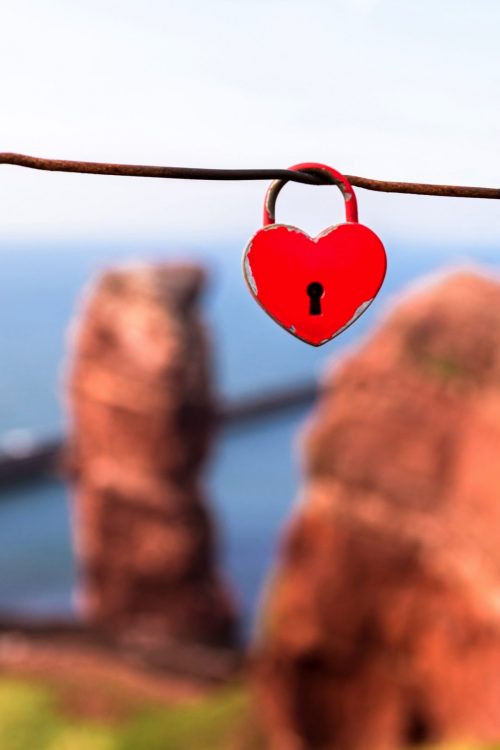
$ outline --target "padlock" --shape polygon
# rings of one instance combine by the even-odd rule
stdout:
[[[270,317],[294,336],[313,346],[323,345],[344,331],[358,319],[374,300],[384,281],[387,263],[383,244],[373,231],[358,222],[357,203],[354,191],[347,178],[331,167],[316,163],[302,163],[289,168],[323,176],[340,188],[345,202],[346,222],[325,228],[317,237],[311,237],[295,226],[275,223],[275,205],[278,194],[286,181],[280,180],[273,181],[267,191],[264,206],[264,226],[255,233],[246,246],[243,256],[243,273],[250,291],[256,300]]]

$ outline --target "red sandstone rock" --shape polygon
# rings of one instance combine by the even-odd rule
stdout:
[[[79,320],[69,381],[69,406],[72,425],[71,460],[75,481],[75,535],[81,572],[80,595],[86,620],[115,630],[140,633],[141,637],[165,638],[228,645],[234,638],[234,614],[227,592],[216,571],[214,529],[200,486],[200,473],[213,436],[214,411],[209,348],[196,303],[204,281],[202,271],[195,266],[135,266],[106,273],[92,290]]]
[[[468,739],[484,742],[500,740],[500,343],[500,283],[462,272],[432,285],[403,301],[371,340],[330,374],[305,436],[306,481],[303,499],[296,509],[284,540],[279,567],[270,585],[255,656],[255,687],[273,748],[280,750],[326,750],[331,748],[377,750]]]

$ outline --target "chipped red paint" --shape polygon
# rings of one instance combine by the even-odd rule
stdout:
[[[370,305],[382,285],[386,270],[386,254],[381,241],[373,231],[358,223],[356,196],[348,180],[340,173],[328,166],[315,163],[296,164],[292,169],[325,175],[342,190],[346,209],[346,222],[326,229],[313,239],[297,227],[274,223],[274,208],[277,195],[284,183],[275,180],[267,191],[264,210],[264,226],[252,237],[245,250],[243,258],[244,275],[252,295],[268,314],[281,326],[298,338],[314,346],[320,346],[338,335],[353,323]]]

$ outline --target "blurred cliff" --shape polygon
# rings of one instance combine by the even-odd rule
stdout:
[[[217,572],[214,528],[201,485],[201,470],[213,437],[215,407],[212,386],[210,353],[206,333],[196,308],[204,277],[200,268],[193,266],[144,266],[108,271],[92,289],[78,321],[69,379],[69,405],[72,418],[70,452],[75,488],[74,526],[81,571],[80,598],[87,621],[143,639],[170,639],[218,645],[234,644],[236,619],[228,589]]]
[[[500,438],[500,283],[472,273],[457,273],[410,295],[358,352],[329,374],[304,438],[305,487],[285,535],[278,567],[270,580],[255,649],[254,685],[272,747],[278,750],[383,749],[471,740],[488,743],[500,738],[500,549],[498,543],[500,505],[498,501]]]
[[[291,750],[395,750],[414,746],[489,747],[500,738],[500,647],[497,459],[500,449],[500,283],[477,274],[459,273],[435,280],[404,298],[375,334],[328,374],[303,436],[304,488],[284,535],[278,564],[269,581],[250,662],[250,683],[256,699],[252,714],[237,644],[237,611],[217,559],[217,535],[204,488],[203,469],[214,438],[217,418],[235,421],[289,404],[290,397],[255,400],[235,409],[215,403],[212,384],[210,344],[197,307],[205,278],[200,268],[189,265],[144,265],[110,269],[91,286],[76,318],[66,372],[71,428],[68,459],[73,485],[74,530],[80,571],[80,622],[0,619],[0,744],[11,747],[11,738],[25,722],[32,693],[40,702],[34,720],[64,740],[98,727],[109,747],[225,748]],[[9,700],[22,707],[11,721]],[[96,747],[92,733],[78,747]],[[39,747],[60,747],[49,739]]]

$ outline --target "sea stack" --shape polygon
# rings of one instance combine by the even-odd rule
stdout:
[[[500,740],[500,283],[476,273],[460,272],[421,287],[401,302],[371,339],[329,374],[304,436],[305,486],[285,535],[276,572],[270,580],[255,651],[254,683],[259,707],[273,750],[384,750],[446,742],[494,742]]]
[[[214,525],[199,480],[213,438],[215,408],[212,380],[210,347],[197,305],[205,277],[201,268],[189,265],[139,265],[109,270],[91,288],[76,321],[68,380],[68,405],[71,437],[68,451],[74,482],[74,532],[80,575],[78,598],[85,621],[116,633],[137,634],[139,638],[230,646],[235,636],[235,618],[230,596],[217,571]]]

